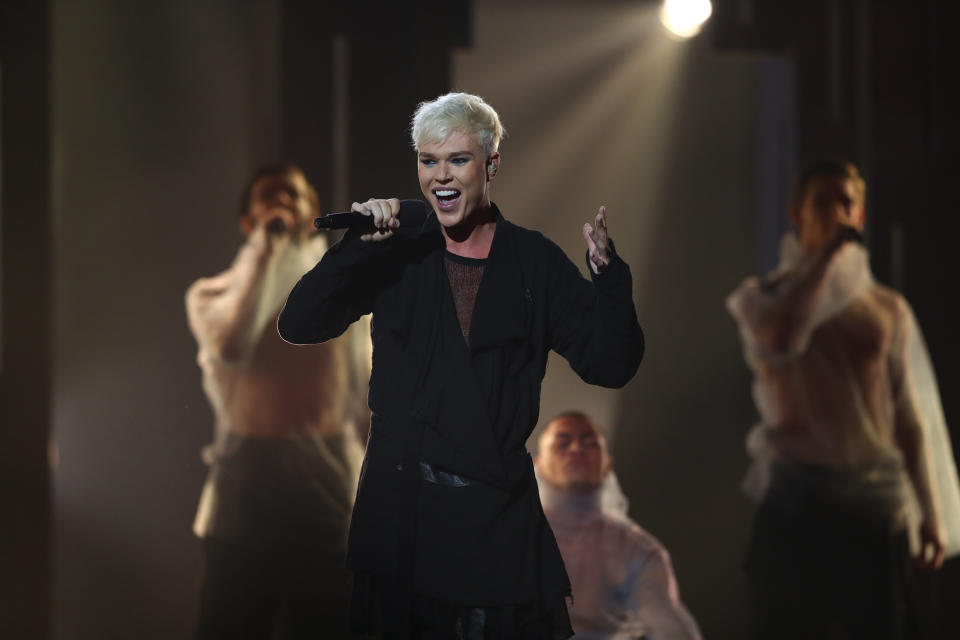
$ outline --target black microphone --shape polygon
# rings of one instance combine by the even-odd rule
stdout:
[[[373,229],[372,216],[354,211],[330,213],[324,216],[315,218],[314,223],[315,227],[320,230],[327,229]],[[420,227],[427,218],[427,208],[425,202],[418,200],[401,200],[399,212],[396,217],[400,224],[400,228],[411,227]]]

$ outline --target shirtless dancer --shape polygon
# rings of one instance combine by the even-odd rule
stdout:
[[[957,478],[934,378],[914,316],[902,295],[873,281],[862,239],[865,185],[853,164],[817,163],[800,174],[791,198],[790,217],[797,230],[783,241],[780,267],[764,278],[748,278],[728,299],[727,306],[739,325],[748,364],[755,375],[754,396],[762,421],[749,434],[747,447],[754,461],[744,486],[760,502],[746,564],[757,605],[757,638],[908,638],[914,625],[909,584],[911,541],[916,552],[915,566],[928,571],[941,567],[946,551],[960,543]]]
[[[193,528],[204,544],[205,563],[197,638],[333,638],[345,635],[349,576],[343,568],[347,530],[362,449],[353,424],[367,421],[355,389],[365,386],[370,356],[363,357],[362,347],[370,342],[358,323],[358,334],[301,349],[285,343],[276,332],[276,317],[297,278],[317,262],[327,247],[326,238],[312,233],[312,219],[317,213],[317,196],[298,166],[284,163],[268,166],[254,174],[241,201],[239,225],[246,238],[230,268],[215,276],[198,279],[187,291],[186,304],[190,327],[197,341],[204,387],[216,418],[214,440],[203,452],[210,469]]]

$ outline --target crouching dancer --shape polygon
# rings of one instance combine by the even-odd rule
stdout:
[[[557,539],[572,584],[574,600],[570,613],[577,640],[633,640],[642,637],[646,640],[702,640],[697,624],[680,599],[679,590],[668,551],[659,541],[627,516],[628,503],[616,478],[606,440],[590,417],[571,410],[557,416],[548,423],[539,438],[538,454],[535,463],[543,507]]]

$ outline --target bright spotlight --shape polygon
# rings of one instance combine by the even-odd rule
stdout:
[[[699,33],[703,25],[712,13],[712,5],[710,0],[664,0],[660,13],[661,22],[671,33],[680,38],[689,38]]]

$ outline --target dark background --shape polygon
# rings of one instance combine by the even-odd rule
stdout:
[[[959,321],[954,307],[956,150],[960,141],[956,75],[958,6],[947,0],[717,0],[705,33],[682,43],[666,37],[650,1],[311,2],[290,0],[127,2],[116,0],[0,1],[0,221],[0,638],[189,638],[199,582],[199,546],[189,529],[205,471],[198,452],[211,436],[211,422],[183,309],[183,294],[193,279],[225,268],[240,242],[235,219],[236,199],[249,172],[262,163],[284,157],[302,163],[327,209],[344,209],[354,198],[418,195],[406,123],[416,104],[453,88],[482,94],[497,108],[509,132],[493,197],[511,220],[543,230],[579,262],[584,250],[578,229],[603,203],[609,208],[611,233],[634,271],[637,307],[648,338],[648,354],[636,379],[617,393],[584,386],[562,361],[551,361],[543,395],[543,417],[573,407],[593,413],[610,434],[618,473],[636,519],[670,548],[684,599],[709,639],[742,638],[746,605],[740,566],[753,507],[737,488],[746,464],[742,438],[755,417],[735,329],[723,308],[723,298],[746,275],[771,267],[786,220],[783,204],[790,175],[803,162],[828,155],[858,162],[868,182],[868,241],[877,278],[902,290],[915,308],[932,353],[955,443],[959,349],[950,331]],[[960,637],[960,617],[947,603],[960,599],[960,561],[952,560],[930,586],[941,603],[941,637]]]

